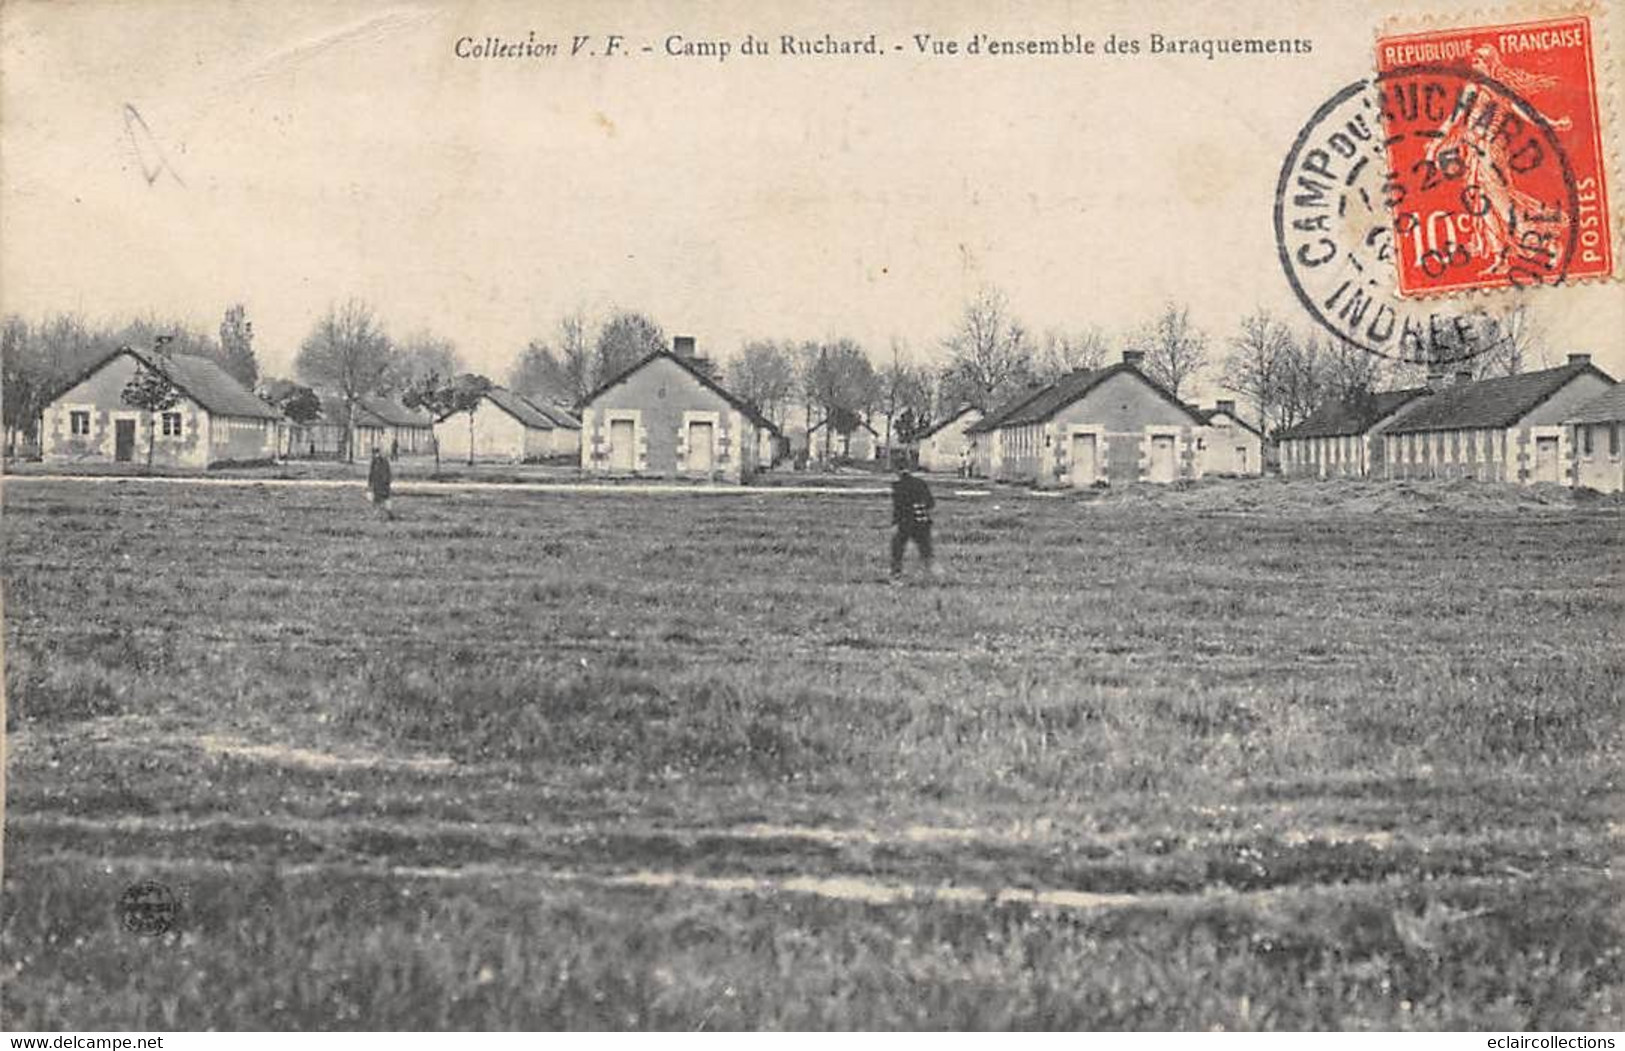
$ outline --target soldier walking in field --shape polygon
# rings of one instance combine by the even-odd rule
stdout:
[[[367,483],[368,498],[386,520],[392,520],[393,516],[390,505],[392,474],[390,464],[381,449],[374,448]]]
[[[906,547],[911,539],[915,544],[928,574],[936,575],[931,533],[934,499],[928,486],[905,468],[899,471],[899,476],[892,488],[894,534],[891,543],[891,578],[894,583],[900,582]]]

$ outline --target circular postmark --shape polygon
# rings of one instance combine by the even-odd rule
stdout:
[[[152,880],[145,880],[129,885],[118,899],[118,911],[123,928],[132,933],[143,936],[158,936],[173,930],[179,911],[179,901],[167,884]]]
[[[1340,340],[1398,361],[1435,365],[1464,361],[1492,349],[1507,336],[1492,315],[1481,307],[1460,308],[1435,294],[1477,289],[1525,289],[1562,282],[1575,252],[1580,209],[1575,176],[1550,121],[1505,85],[1475,69],[1412,65],[1350,84],[1320,106],[1298,135],[1283,164],[1276,191],[1274,222],[1279,257],[1295,295],[1314,320]]]

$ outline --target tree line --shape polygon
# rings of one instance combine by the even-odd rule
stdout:
[[[1113,347],[1140,352],[1142,370],[1177,397],[1205,378],[1239,396],[1246,415],[1268,433],[1298,422],[1326,400],[1420,381],[1424,368],[1391,363],[1312,330],[1294,327],[1263,309],[1254,310],[1220,343],[1192,321],[1188,307],[1169,301],[1147,322],[1115,337],[1095,325],[1033,333],[1013,312],[1003,291],[987,286],[969,299],[948,331],[930,342],[927,360],[918,360],[898,338],[877,354],[851,338],[746,340],[726,363],[694,361],[780,428],[822,426],[826,456],[833,438],[871,423],[884,444],[905,441],[966,405],[987,411],[1072,372],[1102,368],[1117,357]],[[351,432],[356,408],[364,397],[385,394],[440,418],[475,407],[494,380],[468,369],[455,341],[424,329],[394,339],[370,304],[354,298],[330,305],[299,344],[290,379],[263,375],[255,353],[253,326],[242,303],[228,305],[215,334],[153,317],[94,328],[73,314],[58,314],[34,323],[9,315],[0,329],[0,361],[8,448],[19,435],[29,439],[46,404],[81,370],[121,345],[150,349],[164,336],[169,352],[207,357],[297,423],[310,423],[322,414],[320,391],[342,403]],[[599,322],[575,309],[518,351],[505,376],[507,387],[527,397],[574,410],[597,389],[654,351],[671,349],[664,328],[643,312],[617,308]],[[1478,375],[1514,373],[1546,363],[1540,334],[1521,306],[1495,321],[1505,338],[1470,363]]]
[[[46,406],[65,386],[92,364],[123,346],[150,348],[165,344],[169,352],[199,356],[216,362],[222,369],[252,389],[259,380],[259,367],[255,353],[253,328],[241,303],[226,307],[216,334],[202,331],[180,321],[149,316],[118,324],[92,325],[76,314],[58,313],[32,323],[17,314],[7,315],[0,324],[0,414],[3,418],[6,449],[13,449],[19,437],[35,441],[37,423]]]
[[[1119,350],[1139,353],[1139,368],[1176,397],[1187,396],[1202,380],[1238,396],[1242,415],[1268,434],[1301,421],[1325,402],[1424,382],[1428,367],[1381,358],[1309,327],[1296,328],[1261,307],[1241,319],[1236,331],[1220,342],[1192,321],[1188,306],[1169,301],[1145,323],[1114,337],[1097,326],[1048,330],[1036,336],[1011,310],[1005,293],[989,286],[966,302],[953,328],[937,341],[935,364],[913,364],[896,340],[880,368],[854,342],[749,341],[729,365],[731,389],[760,407],[781,428],[791,417],[810,428],[816,419],[830,419],[836,432],[878,413],[892,429],[882,440],[906,439],[967,405],[987,412],[1072,373],[1100,369],[1119,359]],[[1477,378],[1514,374],[1550,363],[1541,332],[1522,305],[1483,321],[1491,335],[1486,352],[1460,364]]]

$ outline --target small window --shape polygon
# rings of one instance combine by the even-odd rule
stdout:
[[[178,437],[182,435],[182,415],[178,412],[164,412],[161,417],[162,435],[166,437]]]
[[[1585,425],[1579,428],[1581,434],[1583,455],[1588,458],[1592,457],[1594,453],[1594,449],[1593,426]]]
[[[1618,457],[1620,454],[1621,440],[1621,431],[1625,426],[1619,423],[1615,423],[1609,426],[1609,453],[1611,457]]]
[[[84,437],[90,435],[90,412],[82,410],[72,410],[70,414],[70,432],[73,437]]]

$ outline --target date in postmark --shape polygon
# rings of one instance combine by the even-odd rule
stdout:
[[[1339,340],[1405,362],[1440,364],[1463,361],[1489,351],[1502,335],[1487,314],[1406,290],[1401,277],[1409,270],[1446,277],[1475,273],[1492,265],[1463,250],[1462,219],[1493,221],[1511,247],[1494,262],[1502,264],[1496,283],[1526,287],[1564,282],[1575,253],[1579,202],[1573,169],[1551,125],[1513,91],[1484,74],[1448,65],[1400,67],[1345,87],[1320,106],[1299,133],[1282,166],[1277,186],[1274,221],[1279,255],[1290,285],[1307,312]],[[1491,161],[1471,167],[1472,147],[1449,137],[1458,125],[1495,142]]]
[[[1388,136],[1388,168],[1404,180],[1408,194],[1393,204],[1399,291],[1404,295],[1510,288],[1611,276],[1614,263],[1602,145],[1592,26],[1587,16],[1449,29],[1378,38],[1376,59],[1379,79],[1419,66],[1471,77],[1463,91],[1452,91],[1448,83],[1423,84],[1410,96],[1390,92],[1404,134]],[[1555,150],[1567,164],[1549,163]]]

